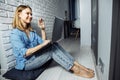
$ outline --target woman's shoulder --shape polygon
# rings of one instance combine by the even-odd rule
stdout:
[[[19,35],[19,36],[23,35],[23,31],[20,30],[16,28],[14,29],[12,29],[11,34],[12,35]]]
[[[21,32],[22,31],[16,28],[14,29],[12,29],[11,33],[16,33],[17,34]]]
[[[10,36],[12,40],[14,38],[15,38],[19,36],[19,37],[23,35],[23,32],[21,30],[14,28],[16,29],[12,29],[11,32]]]

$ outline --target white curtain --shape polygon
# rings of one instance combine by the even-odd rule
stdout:
[[[75,16],[76,20],[78,18],[80,18],[80,0],[75,0]]]
[[[80,0],[75,0],[75,16],[76,20],[74,22],[74,27],[79,28],[80,28]]]

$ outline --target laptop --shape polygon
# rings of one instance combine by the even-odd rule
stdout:
[[[50,41],[54,42],[58,42],[61,38],[62,36],[62,32],[64,25],[64,21],[63,20],[56,17],[55,17],[53,29],[52,36],[52,40]]]
[[[46,47],[52,46],[50,45],[56,42],[59,42],[61,40],[63,27],[64,27],[64,21],[63,20],[56,17],[55,16],[54,24],[53,28],[52,37],[51,43],[50,43],[43,47],[44,48],[48,48]]]

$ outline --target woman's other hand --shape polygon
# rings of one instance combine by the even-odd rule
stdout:
[[[45,46],[51,42],[51,40],[44,40],[43,45]]]

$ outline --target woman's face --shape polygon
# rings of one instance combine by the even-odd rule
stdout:
[[[19,15],[19,17],[22,22],[27,24],[31,22],[32,18],[32,11],[28,8],[27,8],[23,10],[22,11]]]

